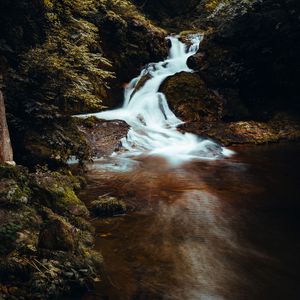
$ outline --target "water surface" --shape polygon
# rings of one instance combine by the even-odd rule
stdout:
[[[195,161],[172,169],[162,158],[151,157],[139,160],[135,169],[129,172],[116,172],[91,170],[89,174],[89,184],[82,197],[88,202],[105,193],[125,199],[129,208],[129,213],[125,216],[95,221],[96,231],[96,249],[102,252],[104,259],[103,279],[94,292],[85,296],[84,300],[111,299],[156,299],[217,300],[221,299],[236,300],[300,299],[300,260],[299,175],[300,161],[299,156],[300,144],[299,145],[244,146],[233,148],[238,153],[233,157],[218,161]]]

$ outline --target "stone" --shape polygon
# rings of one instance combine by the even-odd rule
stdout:
[[[123,201],[111,196],[101,196],[96,200],[92,202],[91,203],[91,207],[90,209],[93,214],[98,217],[110,217],[116,215],[124,214],[126,211],[126,205]]]
[[[220,118],[223,110],[223,102],[222,98],[212,91],[208,89],[203,80],[195,73],[181,72],[167,78],[160,87],[160,91],[166,95],[170,107],[179,118],[186,122],[191,122],[207,120],[216,120]]]
[[[27,204],[28,200],[28,196],[25,192],[21,190],[17,183],[14,179],[2,178],[4,179],[0,179],[0,203],[5,204]]]
[[[44,228],[41,229],[39,236],[38,247],[44,249],[51,250],[72,251],[75,246],[75,236],[74,238],[75,233],[72,226],[62,219],[57,217],[49,221]]]

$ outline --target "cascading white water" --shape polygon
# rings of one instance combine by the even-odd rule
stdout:
[[[100,119],[113,120],[123,120],[130,125],[130,129],[126,138],[121,141],[123,146],[127,151],[120,154],[123,157],[133,157],[141,155],[153,155],[165,157],[170,163],[175,164],[194,159],[217,159],[225,156],[229,156],[232,152],[207,139],[201,138],[193,134],[180,132],[175,128],[184,122],[177,118],[169,108],[165,95],[159,91],[159,87],[166,78],[179,72],[192,72],[187,65],[187,59],[198,51],[202,36],[197,34],[190,36],[191,45],[187,46],[174,36],[167,37],[171,43],[170,53],[168,58],[161,62],[148,64],[141,72],[139,76],[133,79],[125,89],[124,94],[124,103],[122,108],[93,114],[79,116],[84,117],[95,116]],[[145,76],[149,77],[141,87],[137,89],[137,85]]]

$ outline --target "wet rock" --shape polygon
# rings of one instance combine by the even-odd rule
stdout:
[[[44,228],[40,231],[39,238],[38,247],[44,249],[53,250],[70,251],[74,250],[75,244],[75,235],[73,227],[71,225],[59,218],[52,220],[48,222]]]
[[[273,143],[283,141],[298,141],[300,138],[300,127],[298,119],[285,114],[278,114],[268,122],[248,121],[230,122],[226,123],[221,121],[213,123],[201,123],[195,122],[183,124],[181,127],[182,130],[194,133],[203,136],[211,138],[219,142],[224,145],[241,144],[260,144]]]
[[[92,151],[92,157],[98,157],[107,156],[111,154],[115,151],[120,150],[120,140],[125,137],[126,137],[130,126],[123,121],[118,120],[112,121],[101,120],[91,117],[84,120],[79,120],[79,129],[84,135],[89,144]]]
[[[97,216],[98,217],[110,217],[116,215],[124,214],[126,211],[126,205],[123,201],[111,196],[101,196],[96,200],[92,202],[91,201],[91,205],[90,209],[93,215]]]
[[[195,73],[181,72],[165,79],[159,90],[166,95],[170,106],[177,116],[183,120],[188,122],[208,120],[215,120],[220,118],[222,113],[223,102],[221,97],[207,88],[203,80]]]
[[[194,55],[189,57],[187,61],[187,63],[188,67],[194,70],[199,70],[203,66],[205,58],[205,54],[203,52],[199,52]]]

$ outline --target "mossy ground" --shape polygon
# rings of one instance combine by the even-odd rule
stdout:
[[[0,170],[1,179],[0,184],[0,236],[1,240],[0,253],[0,299],[49,299],[80,290],[84,291],[93,284],[93,280],[98,280],[100,258],[99,254],[95,255],[92,250],[93,242],[93,229],[88,220],[88,210],[76,195],[75,190],[80,189],[80,181],[70,173],[65,171],[62,173],[50,171],[43,167],[32,173],[21,167],[12,167],[1,165]]]

